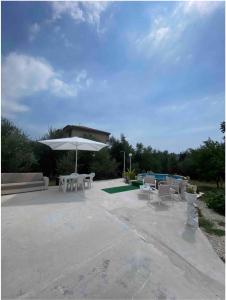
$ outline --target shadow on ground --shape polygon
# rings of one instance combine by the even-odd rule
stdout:
[[[166,203],[155,201],[157,202],[150,202],[148,205],[154,208],[156,212],[157,211],[168,211],[170,209],[170,205],[167,205]]]
[[[182,234],[182,238],[188,242],[191,243],[195,243],[196,239],[196,230],[198,229],[190,227],[186,225],[185,224],[184,230]]]
[[[75,192],[66,192],[68,193],[59,192],[58,190],[54,190],[49,193],[49,191],[41,191],[35,194],[36,195],[29,193],[21,193],[19,198],[17,194],[13,195],[9,195],[11,197],[2,203],[2,207],[17,206],[37,205],[54,204],[60,203],[83,202],[86,200],[85,192],[81,191]],[[5,196],[5,197],[9,197],[9,196]]]

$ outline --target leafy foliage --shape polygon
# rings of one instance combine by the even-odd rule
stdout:
[[[109,147],[105,148],[98,152],[82,151],[78,151],[78,172],[83,173],[96,172],[96,178],[102,179],[122,177],[124,154],[126,158],[126,167],[130,166],[128,153],[132,153],[132,168],[136,174],[149,171],[161,173],[165,173],[178,174],[205,181],[215,181],[218,187],[224,180],[224,155],[225,153],[224,144],[210,139],[206,141],[197,149],[189,149],[179,154],[156,150],[149,146],[145,147],[142,143],[137,143],[135,148],[130,144],[122,134],[119,139],[111,137],[109,143]],[[40,171],[50,178],[54,178],[61,174],[69,173],[74,170],[75,160],[75,155],[74,151],[53,151],[47,146],[31,140],[19,129],[11,122],[6,119],[2,119],[2,172],[17,172]],[[50,128],[48,132],[40,139],[47,139],[60,138],[64,137],[64,133],[62,129],[58,129]],[[223,122],[220,127],[224,130]],[[89,139],[94,139],[90,135]]]
[[[196,194],[197,187],[193,185],[188,185],[186,189],[186,191],[187,193]]]
[[[225,215],[225,194],[223,189],[216,189],[215,191],[211,191],[207,192],[204,196],[204,200],[209,208],[213,209],[217,212],[223,215]]]
[[[68,151],[67,153],[62,156],[62,158],[59,158],[56,163],[56,173],[61,175],[65,175],[70,174],[74,172],[75,172],[75,162],[74,155],[73,151]]]
[[[2,137],[1,141],[2,149],[2,172],[26,172],[37,169],[38,163],[33,151],[32,143],[26,135],[11,122],[4,118],[1,121],[1,133]]]
[[[199,219],[199,226],[203,228],[204,228],[204,229],[207,233],[219,236],[223,236],[225,235],[225,231],[221,229],[215,228],[214,225],[215,225],[214,222],[211,221],[202,216],[200,216]]]
[[[225,133],[225,121],[223,121],[222,123],[221,121],[220,128],[221,132],[224,133]]]
[[[51,178],[56,178],[54,177],[60,174],[58,173],[57,172],[57,161],[61,159],[66,155],[67,151],[54,151],[49,147],[46,145],[36,142],[38,141],[33,141],[33,148],[34,154],[38,162],[39,170],[41,170],[45,176],[47,176]],[[43,140],[48,139],[60,138],[64,137],[62,129],[56,129],[50,128],[47,134],[40,138],[41,139]]]
[[[124,176],[130,180],[134,180],[135,178],[135,174],[136,176],[135,170],[130,170],[132,171],[128,170],[126,171],[128,172],[125,172]]]
[[[118,164],[117,164],[116,160],[111,158],[109,151],[107,148],[103,148],[95,154],[95,159],[91,164],[91,168],[92,172],[95,172],[95,178],[100,179],[105,179],[114,178],[117,171]]]

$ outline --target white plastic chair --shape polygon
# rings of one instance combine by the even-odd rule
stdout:
[[[77,180],[79,176],[79,174],[77,173],[73,173],[70,175],[71,179],[71,190],[72,190],[76,189],[77,192],[77,181]]]
[[[64,192],[64,180],[63,176],[59,176],[59,191],[63,190]]]
[[[80,186],[84,192],[84,183],[85,175],[78,175],[75,182],[76,192]]]
[[[90,173],[89,176],[89,178],[85,178],[84,180],[85,181],[83,182],[88,184],[88,188],[91,188],[93,181],[94,176],[95,178],[95,173]]]
[[[65,192],[70,188],[71,190],[72,184],[71,180],[70,180],[66,177],[68,176],[59,176],[59,190],[63,190],[63,192]]]
[[[78,176],[80,174],[76,173],[72,173],[69,175],[71,175],[74,176],[72,175]]]

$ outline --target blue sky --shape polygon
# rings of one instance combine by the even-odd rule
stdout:
[[[122,132],[134,146],[138,141],[157,149],[178,152],[197,147],[209,137],[216,140],[222,140],[222,135],[219,130],[219,123],[224,120],[224,2],[7,2],[2,2],[2,115],[12,120],[34,139],[45,134],[50,126],[57,129],[69,124],[79,124],[107,131],[118,138]]]

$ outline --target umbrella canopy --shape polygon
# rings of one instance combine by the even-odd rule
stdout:
[[[91,140],[78,137],[73,137],[69,138],[63,138],[57,139],[43,140],[39,141],[39,142],[49,146],[50,147],[54,150],[75,150],[76,152],[75,171],[76,173],[77,171],[77,151],[79,150],[94,151],[98,151],[107,146],[106,144],[99,142],[98,142]]]

